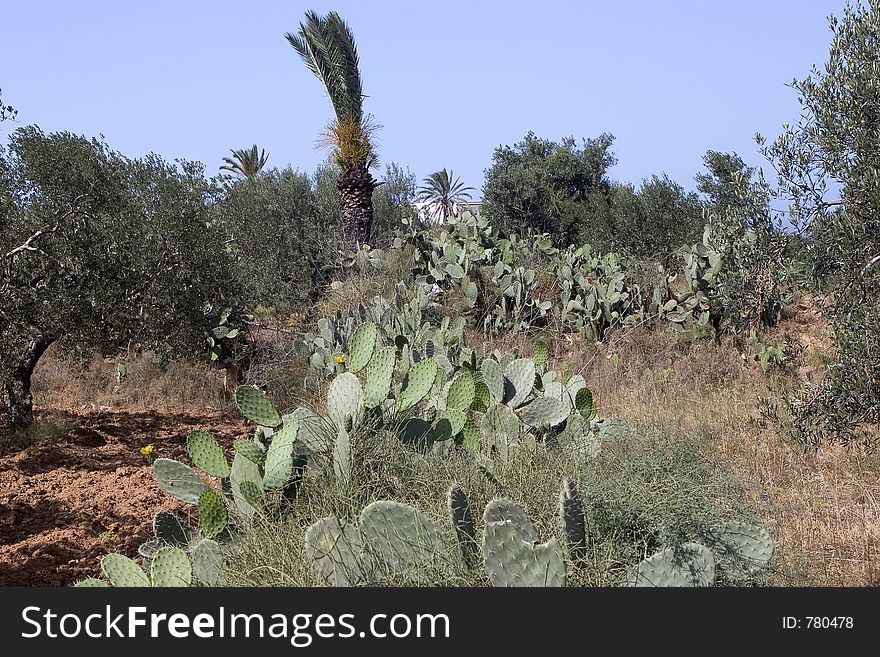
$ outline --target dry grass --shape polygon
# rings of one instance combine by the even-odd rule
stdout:
[[[840,447],[823,449],[820,453],[805,450],[776,428],[759,422],[762,399],[772,396],[770,381],[747,351],[740,351],[731,340],[721,345],[694,343],[670,334],[635,332],[586,356],[573,350],[561,355],[587,378],[602,415],[622,416],[648,427],[675,426],[683,439],[698,436],[708,440],[722,460],[749,489],[754,512],[761,517],[777,541],[776,580],[780,585],[859,586],[880,585],[880,458]],[[827,329],[811,308],[805,309],[782,322],[766,340],[788,333],[801,350],[788,376],[796,381],[816,378],[828,351]]]
[[[229,411],[235,408],[231,396],[234,391],[235,381],[227,381],[225,372],[207,365],[184,362],[174,362],[163,368],[151,354],[145,354],[125,360],[126,373],[120,380],[117,375],[117,360],[95,356],[84,364],[61,358],[54,346],[40,360],[33,376],[32,389],[36,409],[74,410],[123,409],[138,411],[175,412]]]

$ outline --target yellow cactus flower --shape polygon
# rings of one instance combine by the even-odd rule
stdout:
[[[344,354],[337,354],[335,357],[335,362],[338,364],[342,364],[346,362],[346,355]]]
[[[154,446],[151,444],[147,445],[147,446],[140,448],[140,452],[144,457],[148,463],[152,465],[155,459],[154,453]]]

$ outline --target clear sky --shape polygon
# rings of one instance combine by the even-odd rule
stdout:
[[[36,123],[45,131],[66,130],[89,136],[103,134],[112,148],[134,157],[153,151],[168,159],[183,158],[206,162],[208,174],[215,174],[229,150],[257,144],[269,152],[269,164],[313,171],[326,154],[315,148],[317,136],[333,114],[322,88],[284,38],[284,32],[296,32],[306,10],[337,11],[350,25],[358,43],[367,110],[383,127],[378,135],[381,170],[392,160],[410,168],[420,179],[443,167],[453,169],[465,183],[480,189],[495,147],[518,142],[529,130],[549,139],[593,137],[610,131],[619,163],[609,172],[613,179],[635,182],[662,171],[692,190],[705,150],[737,151],[750,164],[764,165],[752,137],[757,130],[772,139],[785,121],[796,122],[799,108],[795,91],[785,85],[826,60],[830,38],[826,16],[843,12],[844,0],[726,0],[444,1],[338,0],[331,2],[194,0],[106,1],[0,0],[0,86],[5,101],[19,108],[18,125]],[[15,125],[0,123],[1,141]]]

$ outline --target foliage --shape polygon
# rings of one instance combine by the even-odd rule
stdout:
[[[880,201],[880,70],[877,65],[877,51],[880,44],[880,3],[875,0],[847,5],[841,18],[829,17],[832,36],[827,63],[822,70],[815,67],[805,79],[792,81],[803,110],[796,126],[785,124],[783,134],[769,144],[758,134],[763,154],[773,163],[779,178],[775,196],[790,202],[790,223],[810,238],[807,245],[815,277],[823,281],[832,293],[833,303],[828,310],[833,326],[837,358],[821,383],[802,391],[789,400],[788,408],[794,415],[798,440],[816,447],[826,441],[870,443],[875,440],[880,420]]]
[[[404,169],[398,163],[392,162],[386,165],[384,174],[380,185],[373,191],[374,221],[372,239],[374,243],[378,244],[390,241],[394,231],[403,225],[403,221],[412,219],[415,213],[414,204],[416,197],[416,177],[408,168]]]
[[[15,120],[18,112],[13,106],[9,105],[4,105],[2,98],[2,90],[0,90],[0,122],[8,120]]]
[[[610,183],[606,176],[607,170],[617,161],[610,150],[614,137],[608,134],[585,140],[579,149],[573,137],[565,138],[559,143],[540,138],[530,131],[522,141],[512,146],[497,147],[493,154],[491,168],[487,171],[483,192],[485,213],[502,231],[525,234],[528,230],[552,235],[556,247],[588,241],[603,248],[611,242],[612,228],[606,220]]]
[[[323,212],[311,180],[305,174],[286,168],[282,170],[272,169],[255,178],[238,180],[226,187],[225,192],[212,209],[214,224],[227,235],[226,249],[235,263],[234,274],[242,291],[239,301],[242,306],[252,308],[261,305],[283,312],[289,310],[291,304],[304,302],[315,298],[323,284],[323,268],[334,257],[341,239],[339,222],[332,210]]]

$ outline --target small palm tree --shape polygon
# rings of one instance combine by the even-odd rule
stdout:
[[[310,10],[296,35],[288,33],[284,36],[309,68],[322,83],[333,107],[335,118],[322,134],[321,144],[332,149],[331,154],[341,169],[337,182],[343,222],[343,239],[346,247],[351,248],[358,242],[368,242],[371,233],[373,218],[372,192],[379,184],[368,171],[377,161],[372,137],[378,126],[363,111],[363,94],[356,43],[348,26],[335,11],[323,17]]]
[[[453,214],[455,209],[455,204],[471,199],[470,191],[476,191],[473,187],[463,185],[458,177],[452,183],[453,171],[444,169],[434,173],[423,180],[423,184],[418,190],[416,200],[424,202],[428,204],[430,215],[443,221]]]
[[[221,170],[226,170],[240,175],[250,179],[256,176],[263,168],[267,162],[268,158],[268,154],[263,150],[258,153],[257,145],[256,144],[249,150],[231,150],[233,157],[224,157],[223,159],[226,164],[220,167]]]

